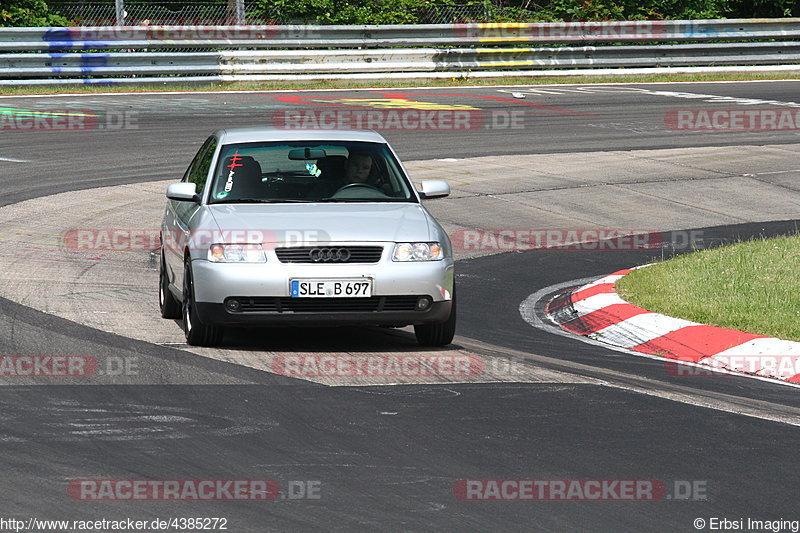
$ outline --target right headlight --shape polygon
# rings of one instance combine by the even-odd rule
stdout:
[[[225,244],[217,243],[210,246],[208,252],[208,259],[211,262],[226,263],[261,263],[266,262],[266,257],[261,244]]]
[[[444,252],[440,242],[411,242],[409,243],[396,243],[394,249],[392,260],[400,262],[419,261],[435,261],[444,259]]]

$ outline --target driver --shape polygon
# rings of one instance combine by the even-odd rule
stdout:
[[[372,156],[368,153],[360,152],[351,152],[343,167],[343,175],[337,180],[328,180],[317,183],[309,195],[312,198],[326,198],[330,197],[343,188],[349,185],[363,185],[372,188],[378,188],[372,182],[374,178],[371,175],[374,165]]]
[[[366,183],[369,177],[373,165],[372,157],[368,154],[364,153],[354,152],[349,157],[345,166],[345,175],[344,180],[345,184],[358,183]]]

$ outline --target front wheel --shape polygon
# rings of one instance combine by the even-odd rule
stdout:
[[[191,260],[187,258],[184,269],[183,302],[183,322],[185,335],[187,344],[197,346],[213,346],[217,345],[221,342],[223,334],[223,327],[210,324],[203,323],[198,316],[194,296],[194,290],[191,265]]]
[[[414,328],[416,338],[419,344],[425,346],[444,346],[450,344],[454,337],[456,326],[456,295],[454,289],[452,300],[451,311],[447,320],[442,323],[415,325]]]

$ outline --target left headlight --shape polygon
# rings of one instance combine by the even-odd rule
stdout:
[[[208,259],[210,262],[223,263],[262,263],[266,262],[266,257],[261,244],[223,244],[217,243],[210,246],[208,252]]]
[[[444,259],[444,252],[440,242],[420,242],[418,243],[396,243],[392,258],[393,261],[405,262],[412,261],[435,261]]]

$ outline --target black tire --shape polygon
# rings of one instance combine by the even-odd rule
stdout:
[[[160,260],[159,279],[159,305],[162,318],[171,319],[181,318],[181,304],[174,296],[168,287],[168,281],[163,251],[162,251]]]
[[[188,257],[185,263],[184,272],[183,295],[183,303],[182,310],[184,331],[187,344],[195,346],[216,346],[221,342],[223,334],[223,327],[215,325],[203,323],[198,316],[194,296],[191,261]]]
[[[456,294],[454,289],[450,315],[446,321],[441,323],[426,324],[414,326],[415,335],[419,344],[425,346],[442,346],[449,345],[452,341],[454,337],[456,326]]]

